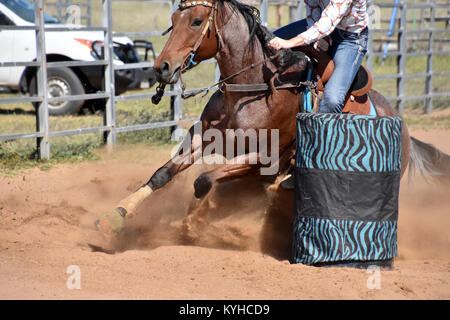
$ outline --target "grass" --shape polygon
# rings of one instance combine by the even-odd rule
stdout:
[[[56,163],[91,161],[101,158],[98,152],[103,144],[103,138],[100,133],[51,138],[51,161],[37,161],[36,152],[36,143],[34,139],[25,139],[13,141],[0,141],[0,172],[9,173],[25,168],[36,167],[46,170]],[[119,2],[113,1],[113,22],[115,31],[129,32],[167,29],[171,23],[169,19],[170,9],[169,5],[144,2]],[[164,97],[159,105],[153,105],[149,99],[120,101],[116,105],[116,112],[117,127],[172,119],[170,108],[170,98]],[[33,107],[29,104],[0,104],[0,134],[27,132],[35,132],[35,116]],[[155,146],[166,147],[172,144],[170,127],[117,134],[119,145],[140,144],[150,147]],[[429,129],[450,129],[450,115],[421,116],[420,111],[423,106],[423,101],[413,101],[406,104],[405,119],[409,127]],[[95,114],[88,113],[82,116],[50,117],[50,131],[56,131],[103,125],[103,116],[100,111]],[[214,83],[214,64],[202,64],[184,75],[183,80],[189,88],[203,87]],[[198,97],[183,101],[183,118],[199,117],[209,97]],[[383,64],[380,59],[374,59],[374,74],[387,74],[396,72],[396,57],[389,57]],[[426,72],[426,57],[407,58],[406,70],[408,74]],[[386,96],[396,96],[396,80],[383,80],[374,82],[374,87]],[[406,82],[406,96],[421,95],[425,88],[424,79],[413,79]],[[435,77],[433,89],[438,92],[450,92],[450,82],[448,76]],[[433,62],[436,71],[450,71],[450,59],[446,56],[435,56]],[[101,1],[93,1],[93,26],[101,26]],[[146,39],[152,42],[157,52],[162,50],[167,37],[147,37]],[[434,98],[433,105],[435,110],[442,110],[448,107],[450,98]],[[277,6],[269,6],[269,26],[277,27]],[[289,17],[287,7],[281,7],[281,25],[287,24]],[[155,91],[153,89],[131,91],[124,94],[133,94]],[[382,9],[383,18],[390,17],[391,9]],[[15,96],[15,94],[0,94],[0,98]],[[410,11],[409,17],[414,17]],[[381,26],[387,29],[387,24]]]
[[[382,63],[381,58],[377,57],[374,61],[374,75],[392,74],[397,72],[397,65],[395,57],[388,57],[384,63]],[[412,57],[406,59],[406,74],[426,73],[427,69],[427,57]],[[374,88],[387,97],[393,97],[397,96],[396,79],[384,79],[382,80],[374,81]],[[425,94],[425,78],[415,78],[407,81],[405,85],[405,95],[408,97]],[[449,76],[433,76],[433,92],[450,92],[450,85]],[[450,60],[448,55],[436,55],[433,58],[434,71],[450,71]],[[433,101],[433,107],[437,109],[449,107],[450,97],[434,98]],[[413,110],[420,108],[423,108],[423,100],[411,101],[406,103],[405,107],[407,112]]]
[[[429,117],[425,117],[421,115],[406,114],[404,117],[409,129],[416,129],[435,130],[439,129],[440,130],[450,130],[450,115],[441,115]]]

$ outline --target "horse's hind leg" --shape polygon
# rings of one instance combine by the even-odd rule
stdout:
[[[220,193],[221,188],[216,188],[204,194],[199,198],[194,195],[188,208],[185,219],[183,221],[183,228],[182,239],[190,243],[194,243],[198,240],[205,239],[205,232],[208,230],[206,238],[215,238],[219,239],[225,238],[236,244],[242,240],[233,230],[226,228],[218,228],[212,223],[217,217],[217,213],[223,213],[224,208],[218,206],[218,202],[222,196]],[[219,169],[213,173],[209,172],[203,174],[198,178],[207,180],[212,179],[212,186],[218,181],[225,181],[239,178],[246,179],[254,169],[249,167],[242,167],[238,169],[235,167],[231,175]],[[214,176],[216,174],[220,175],[220,177]],[[198,189],[198,184],[194,186]],[[240,196],[238,194],[233,196]]]
[[[250,163],[256,163],[259,154],[251,153],[236,157],[232,159],[233,164],[226,164],[212,170],[203,173],[194,181],[194,198],[189,206],[186,219],[184,221],[185,238],[187,239],[194,240],[206,224],[205,216],[215,208],[214,200],[210,192],[215,183],[244,177],[258,172],[260,165]]]

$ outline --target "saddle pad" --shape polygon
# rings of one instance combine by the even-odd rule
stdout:
[[[366,103],[362,106],[361,106],[356,102],[353,104],[348,103],[348,100],[344,108],[343,113],[358,114],[366,115],[375,116],[377,115],[376,110],[369,96],[365,95],[367,99]],[[306,112],[312,112],[313,104],[313,96],[310,91],[309,88],[305,88],[303,99],[303,110]],[[356,98],[359,100],[361,98]]]

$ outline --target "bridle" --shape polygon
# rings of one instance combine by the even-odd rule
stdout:
[[[213,2],[205,1],[191,1],[181,0],[179,6],[179,10],[182,10],[197,6],[202,6],[211,8],[211,10],[207,21],[201,32],[200,36],[195,43],[188,56],[184,60],[183,66],[181,70],[182,73],[186,71],[197,64],[193,60],[197,51],[201,44],[207,32],[211,32],[212,23],[214,22],[215,29],[217,34],[221,34],[217,32],[217,21],[216,17],[217,7],[217,3],[213,0]]]
[[[195,55],[202,42],[208,31],[211,31],[212,23],[214,23],[216,33],[221,42],[222,41],[219,29],[217,27],[217,20],[216,16],[217,10],[217,2],[214,0],[212,2],[204,0],[200,1],[195,1],[181,0],[178,7],[178,10],[182,10],[197,6],[202,6],[211,8],[210,14],[206,23],[202,30],[202,32],[189,53],[184,60],[182,67],[180,71],[180,79],[182,92],[182,96],[185,100],[186,97],[184,93],[185,89],[185,86],[182,80],[181,74],[185,72],[198,64],[194,60]],[[152,97],[152,101],[154,104],[158,104],[164,94],[165,84],[160,83],[156,90],[156,94]],[[161,34],[164,35],[171,31],[173,29],[173,25],[166,30],[166,31]]]
[[[280,51],[273,55],[250,65],[208,87],[194,90],[187,94],[185,94],[185,86],[181,74],[194,67],[198,64],[194,60],[195,55],[203,40],[207,32],[211,30],[212,24],[214,23],[215,30],[219,43],[220,47],[223,43],[223,39],[221,35],[220,30],[217,25],[217,0],[211,0],[194,1],[186,0],[181,0],[179,6],[178,10],[182,10],[197,6],[202,6],[211,8],[211,10],[207,21],[199,37],[189,53],[184,60],[180,73],[180,79],[182,92],[181,95],[183,99],[186,99],[197,95],[205,91],[203,97],[207,95],[211,89],[217,86],[222,91],[221,86],[226,85],[226,81],[227,81],[239,75],[248,70],[253,69],[257,66],[273,60],[279,57],[282,51]],[[291,88],[297,88],[303,85],[309,87],[312,93],[316,85],[311,81],[298,81],[294,83],[283,83],[277,87],[274,83],[274,77],[271,81],[270,86],[266,84],[242,85],[234,85],[236,92],[265,91],[269,89],[275,90],[278,88],[284,89]],[[154,104],[158,104],[164,94],[165,84],[160,83],[156,90],[156,94],[151,99]],[[164,35],[171,31],[173,28],[172,26],[161,34]]]

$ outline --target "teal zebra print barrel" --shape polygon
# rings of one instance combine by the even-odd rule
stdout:
[[[401,164],[401,141],[402,121],[401,117],[380,117],[345,114],[310,114],[302,113],[297,115],[297,132],[295,170],[295,194],[294,217],[293,262],[314,265],[329,264],[344,262],[387,261],[397,256],[397,234],[398,204]]]

